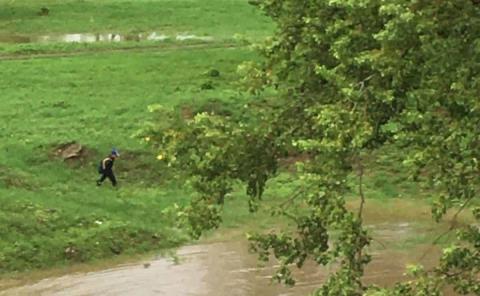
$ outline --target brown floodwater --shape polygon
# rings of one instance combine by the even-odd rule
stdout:
[[[156,32],[152,32],[148,33],[128,34],[106,33],[83,33],[61,34],[39,35],[24,35],[0,34],[0,43],[11,43],[15,44],[24,43],[86,43],[109,42],[136,41],[142,41],[146,40],[151,41],[164,41],[168,40],[185,41],[189,40],[212,41],[214,37],[208,36],[199,36],[191,34],[184,34],[168,35]]]
[[[334,267],[319,267],[310,262],[300,270],[293,268],[297,282],[296,286],[292,288],[272,283],[271,279],[277,265],[271,262],[265,266],[259,267],[256,255],[249,253],[246,242],[222,242],[218,243],[188,246],[179,249],[177,253],[179,261],[161,257],[133,264],[122,265],[109,269],[85,273],[78,273],[55,278],[45,279],[36,283],[10,289],[0,293],[2,295],[133,295],[212,296],[235,295],[241,296],[252,295],[271,296],[275,295],[292,296],[309,294],[322,283]],[[429,230],[407,222],[391,224],[379,224],[369,226],[376,239],[370,251],[373,256],[373,260],[367,269],[365,277],[366,282],[384,286],[391,286],[394,282],[405,278],[403,274],[407,264],[417,262],[422,253],[429,252],[420,262],[426,266],[432,266],[438,258],[438,251],[429,246],[417,245],[403,250],[396,245],[404,241],[412,240],[422,232]]]

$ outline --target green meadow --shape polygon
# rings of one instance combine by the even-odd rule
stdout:
[[[104,0],[100,1],[90,0],[67,0],[63,1],[55,0],[36,1],[28,0],[0,0],[0,33],[25,34],[94,33],[110,32],[117,33],[127,33],[158,32],[167,34],[182,33],[186,32],[198,35],[206,35],[221,39],[230,38],[237,33],[252,38],[264,38],[272,33],[272,23],[254,7],[248,4],[248,0],[213,0],[209,1],[193,0]],[[48,15],[41,15],[41,8],[48,8]]]
[[[40,2],[24,0],[0,0],[0,56],[41,53],[71,53],[82,51],[117,49],[162,48],[173,44],[176,47],[190,44],[205,43],[198,40],[176,40],[177,35],[205,37],[210,38],[215,44],[252,42],[262,40],[273,32],[273,23],[245,0],[224,0],[202,1],[170,0],[126,1],[121,0],[89,1],[66,0],[68,1],[49,0]],[[46,36],[56,38],[60,37],[64,34],[119,34],[127,38],[121,42],[109,42],[93,44],[52,42],[46,43],[29,43],[24,40]],[[162,41],[146,40],[134,40],[140,34],[147,35],[152,33],[168,36],[167,40]],[[42,8],[49,10],[47,15],[41,15]]]
[[[4,103],[0,113],[2,120],[1,167],[2,239],[2,270],[25,269],[48,266],[50,260],[61,261],[69,245],[92,243],[93,251],[74,259],[85,260],[121,250],[101,249],[106,241],[94,242],[88,239],[98,239],[99,232],[107,231],[112,237],[111,245],[118,239],[121,245],[124,239],[109,230],[127,231],[132,237],[132,245],[125,248],[143,249],[174,246],[180,240],[174,236],[160,232],[167,228],[160,211],[168,205],[185,202],[188,190],[182,182],[169,183],[167,170],[155,158],[155,154],[134,135],[149,115],[147,106],[158,103],[170,106],[178,103],[239,96],[233,87],[236,65],[243,60],[252,58],[252,53],[245,50],[208,49],[195,51],[180,50],[151,53],[119,53],[56,59],[38,59],[2,62],[2,89],[0,100]],[[118,190],[113,190],[108,183],[98,189],[95,185],[97,163],[113,147],[118,147],[123,155],[116,165],[120,186]],[[74,141],[80,143],[89,151],[82,161],[65,162],[54,154],[59,145]],[[204,73],[211,68],[218,69],[222,75],[213,82],[215,90],[202,90],[201,85],[211,79]],[[22,260],[16,256],[20,248],[25,254]],[[149,239],[159,231],[160,239]],[[19,219],[12,220],[12,214]],[[19,246],[11,245],[19,241]]]
[[[20,50],[22,57],[0,61],[0,94],[0,125],[0,162],[0,272],[5,274],[111,257],[122,254],[134,254],[177,246],[189,240],[162,211],[175,203],[182,204],[189,200],[190,190],[183,180],[171,180],[167,167],[155,159],[155,152],[134,135],[149,118],[148,106],[154,104],[173,106],[181,103],[193,105],[208,101],[245,100],[236,87],[238,63],[256,58],[252,50],[239,46],[225,46],[225,39],[232,39],[235,34],[244,34],[254,39],[263,37],[271,32],[271,24],[245,1],[44,1],[41,5],[34,1],[1,1],[0,6],[0,36],[114,32],[118,33],[157,32],[168,34],[191,34],[213,36],[214,41],[196,47],[194,42],[127,42],[90,44],[16,44],[9,41],[0,44],[0,49]],[[114,146],[122,152],[116,167],[120,187],[115,191],[107,181],[101,188],[95,186],[97,164]],[[79,160],[65,161],[55,153],[65,143],[78,142],[86,151]],[[35,58],[28,56],[38,48],[49,51],[76,52],[87,47],[92,50],[85,54],[61,57]],[[115,51],[119,48],[140,48],[154,45],[153,51]],[[220,72],[220,77],[210,77],[207,72],[214,69]],[[38,14],[42,7],[49,8],[48,16]]]

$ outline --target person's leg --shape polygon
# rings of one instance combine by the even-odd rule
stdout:
[[[116,178],[113,172],[112,172],[108,174],[108,177],[114,187],[115,185],[116,187],[117,183]]]
[[[100,186],[107,177],[108,176],[104,173],[103,173],[100,178],[101,179],[97,180],[97,186]]]

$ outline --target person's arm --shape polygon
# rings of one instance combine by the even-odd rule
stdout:
[[[102,162],[102,166],[103,170],[107,170],[107,166],[109,162],[110,159],[109,158],[105,158]]]

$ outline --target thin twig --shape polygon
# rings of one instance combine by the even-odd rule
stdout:
[[[434,246],[445,236],[455,229],[455,227],[457,224],[457,218],[470,202],[472,200],[473,200],[474,196],[471,196],[458,210],[454,215],[450,223],[448,230],[447,230],[435,238],[435,239],[431,244],[431,245],[422,255],[418,261],[422,261],[427,255],[427,254],[431,252]]]
[[[299,197],[304,193],[309,190],[315,186],[314,184],[311,185],[306,188],[306,189],[302,187],[299,187],[294,195],[287,200],[281,203],[279,206],[281,208],[285,207],[288,204],[292,202]]]
[[[281,214],[286,217],[290,219],[296,223],[298,223],[298,221],[299,221],[297,217],[285,211],[282,211]]]
[[[361,160],[360,156],[358,160],[359,170],[359,193],[361,202],[360,203],[360,207],[358,213],[358,217],[360,221],[362,220],[362,216],[365,202],[365,197],[363,189],[363,182],[364,168],[362,162],[361,164]]]
[[[382,245],[383,249],[387,249],[386,245],[384,243],[377,239],[373,238],[370,239],[375,242],[377,242],[381,247]]]
[[[360,88],[360,92],[363,92],[365,85],[366,81],[367,82],[374,77],[375,74],[373,74],[367,77],[363,80],[359,82]]]
[[[472,201],[475,196],[471,196],[459,209],[455,214],[453,217],[452,222],[456,222],[456,220],[458,216],[466,207],[470,202],[471,201]]]

